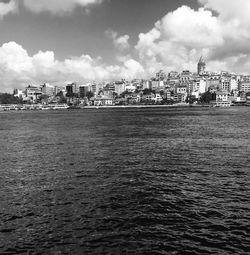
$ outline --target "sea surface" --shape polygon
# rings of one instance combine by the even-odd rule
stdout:
[[[250,108],[245,107],[225,108],[206,108],[94,109],[50,111],[17,111],[0,113],[0,254],[144,254],[226,254],[250,254]]]

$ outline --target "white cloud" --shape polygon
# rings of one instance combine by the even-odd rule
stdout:
[[[217,12],[220,19],[224,21],[230,21],[234,19],[238,20],[242,23],[248,23],[249,26],[250,1],[248,0],[226,1],[228,0],[199,0],[199,1],[205,8],[210,9],[211,9]]]
[[[18,8],[17,2],[15,0],[11,0],[8,2],[0,2],[0,18],[4,17],[5,15],[9,15],[8,14],[17,12]]]
[[[40,51],[36,54],[32,56],[29,56],[28,52],[20,45],[15,42],[4,43],[0,48],[0,73],[2,82],[1,83],[0,91],[10,91],[14,88],[20,88],[25,86],[30,83],[33,84],[39,84],[46,82],[54,83],[64,85],[65,81],[70,80],[80,82],[95,80],[99,81],[102,80],[118,79],[123,78],[128,79],[136,77],[143,77],[144,73],[143,67],[134,59],[129,59],[120,65],[106,65],[102,63],[100,58],[94,59],[87,55],[83,55],[79,57],[74,57],[59,61],[55,58],[54,52],[50,51],[44,52]]]
[[[230,71],[241,72],[250,72],[250,60],[249,56],[250,52],[249,42],[250,36],[250,0],[231,1],[225,0],[198,0],[204,6],[196,11],[187,6],[183,6],[165,15],[162,19],[155,23],[152,29],[146,33],[139,34],[139,40],[135,47],[139,55],[141,61],[149,72],[154,72],[160,67],[167,71],[174,69],[180,71],[184,69],[189,69],[195,72],[198,59],[202,54],[208,61],[208,68],[211,70],[217,70],[226,69]]]
[[[141,61],[145,63],[148,67],[147,69],[151,72],[155,72],[160,66],[168,71],[172,69],[176,69],[180,70],[188,68],[194,69],[196,65],[197,60],[201,54],[207,55],[211,48],[222,45],[224,40],[221,36],[221,29],[217,19],[213,17],[211,12],[202,8],[196,11],[186,6],[182,6],[173,12],[169,13],[160,20],[156,22],[154,28],[147,33],[143,33],[139,34],[139,40],[136,46],[137,51],[138,51]]]
[[[60,15],[70,13],[74,10],[77,6],[87,8],[92,5],[98,4],[102,3],[103,0],[23,0],[24,6],[28,8],[31,11],[37,13],[47,11],[53,14],[58,14]]]
[[[129,49],[130,48],[129,41],[130,38],[129,35],[126,35],[118,36],[118,34],[117,32],[112,30],[113,29],[108,29],[105,33],[108,37],[112,39],[114,46],[121,51],[124,51]]]

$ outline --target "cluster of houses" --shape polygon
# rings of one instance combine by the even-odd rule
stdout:
[[[195,103],[199,103],[207,92],[213,95],[207,103],[217,106],[229,106],[233,104],[250,104],[250,76],[246,75],[238,75],[226,72],[214,73],[206,71],[206,64],[202,57],[201,57],[198,63],[196,73],[185,70],[180,73],[173,71],[167,74],[161,70],[152,78],[147,80],[135,79],[131,81],[122,80],[118,81],[97,83],[93,82],[87,84],[79,85],[76,83],[67,84],[66,86],[54,86],[46,83],[40,86],[28,86],[23,90],[14,89],[14,95],[22,99],[23,103],[29,103],[33,104],[38,103],[46,104],[61,103],[66,103],[69,105],[93,105],[97,106],[108,105],[160,104]]]

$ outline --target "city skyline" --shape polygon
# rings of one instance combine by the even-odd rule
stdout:
[[[196,71],[197,62],[201,55],[205,58],[207,65],[207,70],[214,71],[226,70],[232,72],[243,74],[250,73],[250,62],[248,40],[250,33],[248,12],[250,8],[250,2],[246,0],[229,3],[224,0],[201,0],[179,1],[119,0],[81,0],[69,1],[45,0],[36,1],[32,0],[5,0],[0,2],[0,27],[2,36],[0,42],[0,59],[1,91],[11,91],[17,87],[24,87],[29,83],[38,84],[42,82],[46,82],[58,84],[73,81],[104,80],[123,78],[127,79],[140,78],[148,78],[161,69],[167,72],[174,70],[180,71],[187,69],[191,71]]]

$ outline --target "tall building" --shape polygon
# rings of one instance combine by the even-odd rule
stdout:
[[[74,83],[66,85],[66,93],[72,95],[78,93],[77,85],[74,81]]]
[[[88,85],[80,85],[79,88],[80,97],[83,98],[87,96],[87,92],[91,91],[90,90],[90,86]]]
[[[197,73],[200,75],[204,74],[206,68],[206,64],[202,56],[201,56],[198,63],[197,68]]]
[[[54,94],[55,96],[60,92],[62,91],[62,88],[57,86],[54,86]]]

